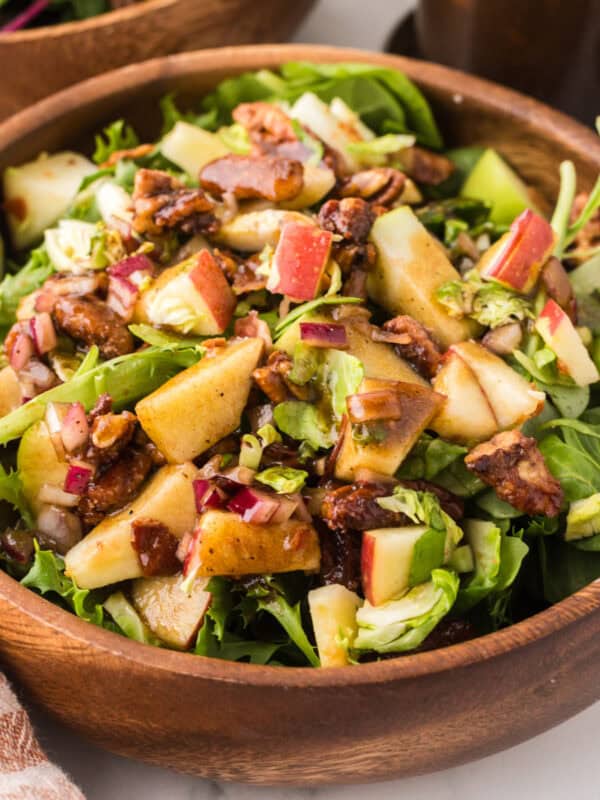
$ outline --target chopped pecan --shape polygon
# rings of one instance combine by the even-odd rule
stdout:
[[[446,157],[415,145],[402,151],[400,156],[403,170],[418,183],[437,186],[451,176],[455,170],[455,164]]]
[[[297,141],[297,137],[292,121],[280,107],[270,103],[257,101],[258,102],[241,103],[233,110],[232,115],[234,121],[242,125],[249,133],[251,140],[261,142],[266,141],[272,144]]]
[[[88,485],[79,502],[78,511],[82,520],[87,527],[92,527],[101,521],[106,514],[120,509],[135,497],[153,465],[152,454],[146,449],[132,448],[121,455],[119,459],[105,471],[98,474]]]
[[[304,400],[308,399],[309,393],[307,387],[296,384],[287,377],[293,368],[292,359],[284,352],[275,349],[270,355],[265,366],[254,369],[253,377],[258,386],[267,396],[271,402],[276,404],[282,402],[292,396]]]
[[[186,188],[182,183],[165,172],[157,170],[141,169],[136,173],[133,197],[134,207],[134,229],[141,234],[159,235],[173,229],[191,235],[199,233],[214,233],[218,228],[218,223],[214,212],[215,206],[212,200],[206,196],[203,190]]]
[[[176,574],[180,569],[181,565],[177,557],[178,540],[169,530],[167,526],[156,520],[148,518],[143,518],[134,521],[131,526],[131,543],[137,555],[139,563],[145,577]]]
[[[256,198],[279,202],[291,200],[301,192],[304,182],[302,165],[299,161],[275,156],[247,156],[232,154],[208,163],[200,172],[200,184],[206,190],[219,196],[229,192],[239,199],[249,199]]]
[[[94,420],[99,416],[110,413],[113,405],[111,396],[107,393],[102,393],[97,399],[95,404],[89,413],[88,418],[90,425],[93,425]]]
[[[394,335],[393,343],[397,354],[406,360],[425,378],[430,379],[436,374],[442,357],[441,351],[423,325],[411,317],[404,315],[393,318],[384,323],[383,330]],[[373,339],[377,338],[374,334]]]
[[[575,238],[573,243],[576,250],[586,250],[600,246],[600,209],[598,209],[589,221],[578,233]],[[571,222],[574,222],[580,214],[589,198],[589,193],[581,193],[576,196],[572,209]]]
[[[366,300],[368,296],[367,285],[368,272],[363,269],[357,267],[351,269],[343,284],[342,291],[342,295],[349,297],[357,297]]]
[[[215,260],[226,276],[231,284],[234,294],[239,296],[250,292],[259,291],[265,288],[267,283],[267,277],[264,275],[260,275],[257,271],[260,265],[260,261],[258,256],[251,256],[245,260],[230,252],[221,250],[214,248],[213,253]]]
[[[321,551],[321,562],[319,578],[321,584],[341,584],[352,591],[361,591],[361,534],[355,531],[329,530],[322,527],[318,528]]]
[[[370,206],[366,201],[358,197],[347,197],[340,200],[332,199],[323,204],[319,212],[318,219],[319,224],[322,228],[342,237],[344,242],[356,245],[366,244],[372,226],[375,219],[375,215]]]
[[[560,483],[551,474],[538,447],[535,439],[524,436],[521,432],[514,430],[497,434],[490,441],[480,444],[471,451],[465,459],[466,466],[482,480],[494,488],[498,496],[523,513],[532,515],[541,514],[552,518],[559,514],[564,498]]]
[[[390,167],[379,167],[355,173],[342,181],[338,191],[339,196],[343,198],[361,198],[376,206],[388,206],[396,200],[403,192],[406,180],[406,176],[398,170]]]
[[[91,425],[91,444],[86,454],[86,459],[98,465],[103,465],[113,462],[121,454],[131,441],[136,431],[137,417],[127,410],[119,414],[109,413],[95,415]]]
[[[100,164],[100,169],[111,167],[117,164],[120,160],[127,159],[133,160],[147,156],[154,150],[154,145],[150,144],[141,144],[131,148],[114,151],[107,160]]]
[[[88,297],[64,296],[57,299],[53,313],[54,319],[60,329],[76,341],[87,346],[97,345],[103,358],[109,359],[132,352],[134,348],[134,340],[122,318],[103,301],[93,296]]]

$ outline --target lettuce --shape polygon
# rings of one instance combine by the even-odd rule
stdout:
[[[108,160],[112,154],[120,150],[130,149],[136,147],[139,143],[139,139],[133,128],[120,119],[115,121],[106,127],[102,134],[98,134],[95,138],[95,151],[92,157],[96,164],[100,164]]]
[[[445,615],[450,611],[456,599],[459,586],[459,580],[455,573],[444,569],[433,569],[430,582],[416,586],[398,600],[393,600],[378,606],[372,606],[367,602],[357,611],[358,634],[352,646],[357,650],[373,650],[379,653],[402,652],[412,650],[419,646]]]
[[[305,315],[313,312],[322,306],[330,305],[353,304],[359,304],[365,302],[360,298],[332,295],[325,295],[297,306],[278,322],[275,328],[276,338],[278,338],[295,322]]]
[[[328,426],[326,421],[315,406],[303,401],[292,400],[279,403],[274,409],[274,420],[279,430],[297,441],[306,441],[315,450],[328,449],[334,445],[337,437],[336,431],[333,426]]]
[[[435,438],[427,434],[423,434],[411,451],[410,455],[403,463],[397,473],[397,478],[410,480],[423,479],[431,481],[468,452],[468,448],[448,442],[440,438]]]
[[[289,494],[300,492],[304,486],[308,474],[306,471],[282,466],[273,466],[257,474],[254,478],[259,482],[273,489],[278,493]]]
[[[143,621],[134,607],[126,598],[121,590],[110,595],[104,602],[103,607],[110,615],[122,634],[131,639],[141,643],[157,646],[161,646],[161,641],[154,635]]]
[[[100,395],[104,393],[110,394],[116,408],[122,408],[153,391],[181,370],[195,364],[202,356],[201,348],[184,345],[172,345],[161,347],[152,347],[102,363],[82,374],[81,370],[70,380],[39,395],[0,419],[0,445],[22,436],[25,430],[44,416],[46,404],[50,402],[81,402],[87,410],[91,409]]]
[[[9,503],[20,515],[28,529],[34,528],[34,520],[24,495],[22,483],[20,475],[18,471],[6,472],[5,468],[0,463],[0,500]]]
[[[594,415],[599,409],[592,409],[584,416],[588,421],[572,419],[558,419],[547,422],[543,427],[545,431],[558,429],[559,433],[551,433],[541,440],[540,449],[548,468],[561,484],[567,502],[584,499],[600,491],[600,427]]]
[[[530,302],[507,288],[495,282],[482,280],[476,268],[466,274],[464,280],[446,282],[439,287],[436,294],[439,302],[445,306],[450,316],[461,318],[467,316],[487,327],[495,328],[508,323],[533,318]]]
[[[17,274],[7,274],[0,283],[0,327],[8,327],[16,321],[16,312],[19,301],[41,287],[48,277],[53,274],[54,268],[50,261],[44,245],[32,250],[26,264],[18,269]]]

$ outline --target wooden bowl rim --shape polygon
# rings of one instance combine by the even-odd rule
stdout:
[[[162,7],[166,8],[179,4],[183,0],[144,0],[144,2],[130,6],[112,10],[87,19],[70,21],[51,25],[47,25],[13,32],[0,32],[0,44],[14,44],[18,43],[27,44],[41,39],[54,38],[79,33],[84,33],[92,29],[96,29],[131,21],[152,11],[158,10]]]
[[[485,661],[529,645],[577,622],[600,608],[600,578],[553,606],[508,628],[454,646],[361,665],[330,670],[295,667],[272,667],[225,661],[143,645],[82,620],[41,597],[0,570],[0,595],[23,613],[78,643],[110,653],[139,666],[192,677],[246,685],[302,688],[376,684],[431,675]],[[179,77],[231,66],[232,70],[253,69],[290,60],[342,61],[357,60],[405,70],[421,83],[455,95],[459,94],[530,125],[533,117],[543,119],[545,131],[569,147],[600,163],[600,143],[593,133],[565,115],[514,91],[443,66],[402,57],[346,48],[300,45],[249,45],[210,49],[154,59],[108,72],[63,90],[17,114],[0,125],[0,151],[26,133],[32,133],[49,121],[80,106],[113,95],[115,87],[124,91],[151,80]],[[157,4],[171,0],[153,0]]]

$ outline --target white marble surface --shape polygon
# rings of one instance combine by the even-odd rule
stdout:
[[[50,756],[73,776],[90,800],[214,800],[303,800],[310,797],[319,800],[362,800],[368,792],[369,800],[390,800],[397,798],[426,800],[495,800],[600,800],[600,760],[598,756],[598,737],[600,730],[600,703],[575,718],[521,746],[469,765],[423,777],[374,785],[321,789],[305,789],[293,790],[254,788],[204,781],[136,763],[111,755],[92,746],[37,713],[35,717],[38,732]],[[322,0],[295,37],[299,41],[336,44],[376,49],[382,48],[392,25],[412,3],[407,0]]]

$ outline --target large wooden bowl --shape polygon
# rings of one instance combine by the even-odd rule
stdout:
[[[0,74],[6,76],[0,94],[0,120],[34,102],[72,84],[114,68],[159,56],[206,47],[241,44],[252,42],[286,41],[316,0],[185,0],[184,0],[146,0],[142,2],[85,20],[10,33],[0,33]]]
[[[539,733],[600,699],[600,585],[599,581],[550,609],[501,632],[443,650],[336,670],[263,667],[212,660],[143,646],[78,620],[0,573],[0,653],[6,667],[30,699],[88,738],[118,753],[205,776],[258,783],[311,784],[373,780],[437,770],[489,754]],[[451,143],[482,143],[497,146],[548,199],[555,192],[558,161],[568,157],[575,161],[583,184],[589,185],[600,169],[600,145],[592,134],[560,114],[502,88],[438,66],[370,53],[305,46],[272,46],[214,50],[147,62],[88,81],[45,101],[0,126],[0,169],[33,156],[39,151],[91,141],[91,134],[112,118],[125,115],[149,135],[155,132],[151,112],[162,93],[176,90],[196,99],[225,75],[278,64],[289,59],[372,61],[407,71],[426,92]]]

